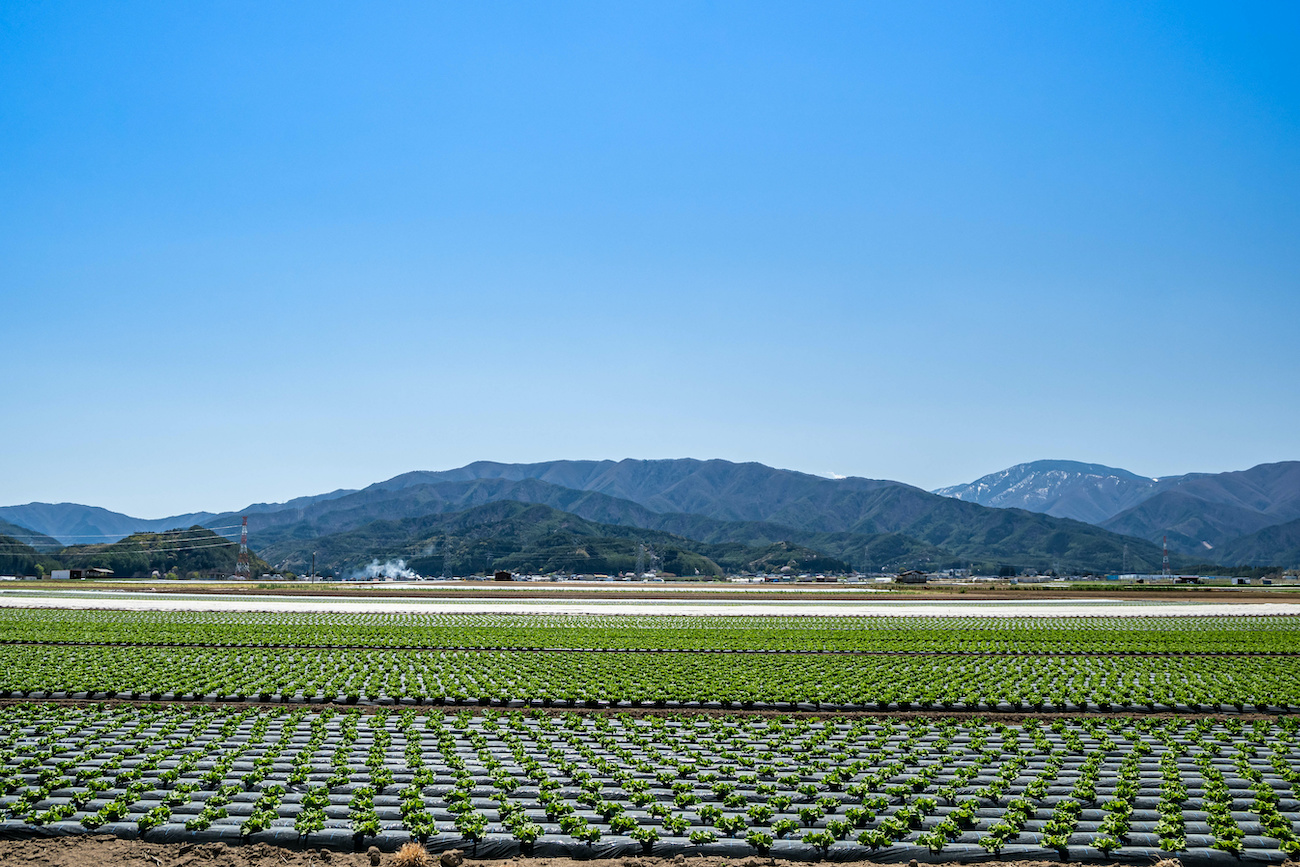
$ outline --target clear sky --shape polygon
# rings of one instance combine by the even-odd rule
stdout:
[[[1235,469],[1300,455],[1300,4],[1288,3],[652,3],[0,3],[0,344],[6,412],[0,428],[0,503],[80,501],[147,517],[278,500],[481,459],[722,457],[821,473],[893,478],[933,489],[1039,457],[1099,461],[1151,475]]]

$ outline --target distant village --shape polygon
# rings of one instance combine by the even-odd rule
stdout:
[[[870,573],[799,573],[786,566],[778,573],[741,573],[723,577],[701,576],[680,576],[654,571],[607,574],[532,574],[498,571],[491,575],[449,576],[423,576],[408,571],[401,575],[308,575],[265,573],[255,579],[216,571],[180,575],[155,571],[147,578],[117,578],[110,568],[64,568],[30,576],[0,575],[0,581],[164,581],[299,582],[394,583],[423,582],[646,583],[716,583],[762,585],[863,585],[1000,586],[1069,585],[1081,582],[1123,585],[1175,586],[1180,585],[1228,586],[1267,586],[1300,584],[1300,570],[1284,570],[1265,577],[1148,573],[1061,575],[1024,570],[1014,575],[973,575],[970,569],[916,570]]]

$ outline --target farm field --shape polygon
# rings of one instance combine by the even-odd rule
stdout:
[[[371,647],[652,650],[808,652],[1043,653],[1300,653],[1300,616],[1261,617],[1233,616],[1182,618],[1107,615],[1087,617],[878,616],[862,617],[772,616],[579,615],[310,612],[194,612],[27,609],[0,609],[0,642],[29,643],[179,644],[233,646]]]
[[[795,859],[892,857],[947,860],[968,857],[1146,860],[1158,851],[1211,863],[1217,857],[1275,863],[1300,853],[1295,827],[1300,815],[1300,729],[1292,719],[1243,721],[1109,717],[1019,724],[937,719],[648,716],[526,712],[433,712],[191,707],[61,706],[28,703],[0,708],[0,753],[3,757],[0,836],[31,828],[53,833],[91,829],[158,840],[219,840],[391,848],[414,837],[437,849],[455,846],[489,858],[515,854],[760,853]]]
[[[402,595],[400,589],[351,590],[303,593],[230,589],[220,593],[186,593],[184,588],[112,590],[91,586],[61,587],[31,587],[12,585],[0,587],[0,608],[38,608],[212,612],[314,612],[463,614],[470,613],[573,615],[784,616],[851,617],[872,616],[917,617],[1087,617],[1108,615],[1134,617],[1300,616],[1300,595],[1277,587],[1265,592],[1240,593],[1229,589],[1167,592],[1136,599],[1130,594],[1032,592],[1010,593],[974,592],[969,596],[941,593],[929,598],[864,590],[783,589],[755,593],[744,589],[728,590],[702,599],[700,592],[646,595],[630,590],[594,589],[549,593],[513,590],[482,594],[452,591],[441,594]]]
[[[324,703],[504,704],[549,706],[616,705],[659,707],[739,706],[766,709],[872,710],[923,709],[964,710],[1256,710],[1277,713],[1300,705],[1300,618],[894,618],[690,617],[296,613],[141,612],[0,610],[0,691],[16,698],[134,699]]]
[[[1062,616],[1049,604],[1022,616],[715,616],[354,610],[206,611],[0,608],[0,837],[103,833],[150,840],[392,849],[414,838],[436,849],[463,848],[480,858],[750,855],[791,859],[961,861],[987,858],[1146,861],[1164,852],[1190,863],[1275,862],[1300,855],[1300,721],[1300,616],[1242,616],[1226,605],[1218,616],[1137,616],[1127,607],[1099,616]]]
[[[853,656],[829,654],[726,655],[610,652],[451,651],[5,645],[0,651],[0,692],[14,698],[129,699],[327,703],[455,703],[575,706],[724,707],[734,705],[760,709],[873,710],[921,708],[943,710],[1086,710],[1139,709],[1153,711],[1255,710],[1278,713],[1300,707],[1300,657],[1125,657]]]

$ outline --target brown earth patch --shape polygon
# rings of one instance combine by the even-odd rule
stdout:
[[[808,718],[814,720],[834,718],[855,719],[863,718],[971,720],[1017,724],[1032,720],[1039,721],[1130,718],[1226,721],[1230,719],[1239,722],[1274,721],[1292,714],[1249,711],[1228,714],[1221,711],[1149,711],[1142,707],[1114,707],[1110,712],[1024,709],[1020,711],[924,709],[839,710],[832,708],[813,710],[735,707],[719,708],[584,707],[505,708],[479,705],[434,704],[396,705],[299,702],[283,703],[252,701],[232,702],[130,700],[113,698],[99,699],[48,699],[0,698],[0,706],[35,704],[95,708],[118,706],[192,708],[198,706],[217,708],[234,706],[270,710],[306,708],[317,712],[323,709],[355,708],[363,714],[392,713],[394,707],[414,709],[418,712],[451,715],[467,712],[474,717],[513,710],[521,713],[565,717],[573,714],[594,716],[613,715],[640,718],[659,716],[676,718],[701,716],[714,717],[756,717],[768,719]]]
[[[364,852],[346,853],[312,849],[292,850],[261,843],[230,845],[223,843],[152,843],[103,835],[0,841],[0,865],[39,865],[43,867],[372,867],[372,855]],[[466,857],[462,867],[809,867],[804,863],[754,856],[731,859],[714,856],[662,858],[645,856],[618,859],[516,858],[500,861],[479,861]],[[1070,862],[1013,860],[998,860],[999,867],[1084,867]],[[399,867],[395,853],[379,853],[379,867]],[[1140,867],[1114,860],[1111,867]],[[863,867],[874,867],[874,861],[852,862]],[[925,867],[956,867],[956,862]]]
[[[593,586],[552,586],[526,583],[503,587],[484,581],[481,586],[467,585],[393,588],[339,583],[297,585],[284,583],[261,588],[255,585],[178,583],[92,583],[85,587],[140,592],[253,596],[326,597],[381,599],[417,598],[422,599],[608,599],[693,601],[697,600],[772,601],[783,598],[783,592],[792,597],[808,593],[806,598],[830,601],[889,601],[890,597],[907,601],[946,600],[965,595],[979,600],[1026,601],[1043,598],[1084,600],[1115,597],[1144,601],[1194,600],[1200,602],[1260,602],[1300,600],[1300,588],[1284,586],[1246,590],[1224,587],[1188,586],[1163,589],[1138,589],[1129,584],[1103,588],[966,586],[956,587],[919,586],[875,591],[843,589],[833,584],[793,584],[771,585],[769,590],[730,589],[678,591],[618,584],[618,590]]]

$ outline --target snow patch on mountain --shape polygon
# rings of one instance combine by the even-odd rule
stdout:
[[[1019,464],[1002,471],[990,474],[965,485],[958,485],[937,489],[934,493],[991,507],[1018,508],[1093,523],[1098,523],[1141,502],[1162,488],[1162,482],[1105,465],[1061,460],[1047,460]]]

